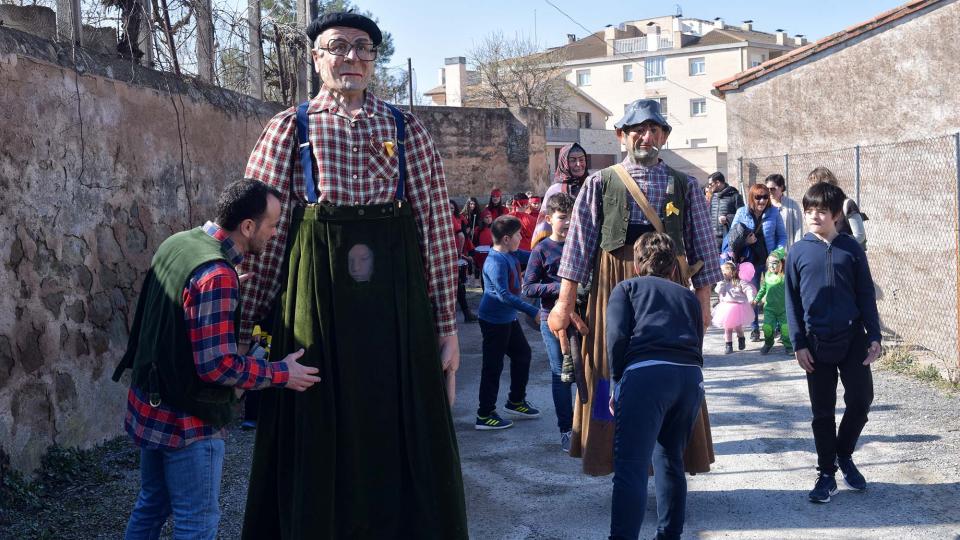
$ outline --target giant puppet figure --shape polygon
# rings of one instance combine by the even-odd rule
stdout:
[[[608,475],[613,469],[614,420],[607,405],[612,391],[605,339],[605,312],[610,293],[616,284],[636,275],[633,260],[633,244],[643,233],[655,230],[668,234],[674,242],[684,281],[691,281],[703,308],[705,327],[710,324],[710,291],[721,275],[705,198],[696,180],[667,166],[658,156],[671,130],[656,101],[639,99],[629,106],[623,118],[615,124],[617,135],[628,153],[623,162],[594,173],[586,179],[576,200],[558,274],[562,278],[560,295],[549,317],[549,328],[556,333],[565,332],[576,304],[577,284],[591,283],[586,313],[589,332],[583,339],[582,353],[587,394],[575,402],[571,456],[583,457],[583,472],[593,475]],[[714,456],[705,401],[685,453],[686,472],[707,472]]]
[[[282,194],[282,218],[276,239],[248,270],[256,275],[244,291],[244,329],[263,316],[274,319],[273,356],[304,348],[303,364],[319,368],[320,383],[302,394],[267,391],[263,395],[243,530],[245,539],[354,538],[467,538],[460,460],[450,410],[459,358],[455,313],[455,246],[442,161],[423,125],[410,112],[401,112],[366,90],[383,35],[373,20],[355,13],[328,13],[308,25],[314,67],[323,82],[318,94],[305,104],[281,112],[267,124],[248,161],[245,175],[276,187]]]

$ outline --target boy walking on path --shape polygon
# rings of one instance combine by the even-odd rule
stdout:
[[[517,311],[522,311],[535,318],[538,308],[520,299],[521,283],[520,263],[513,253],[517,250],[521,240],[521,223],[515,216],[500,216],[494,221],[491,228],[494,241],[494,246],[484,263],[483,276],[485,287],[479,308],[479,320],[482,336],[482,366],[478,408],[475,430],[497,430],[512,427],[512,421],[500,417],[495,410],[504,355],[509,356],[511,361],[511,385],[504,412],[520,418],[539,418],[540,412],[525,400],[526,387],[529,377],[531,351],[517,318]]]
[[[786,273],[786,309],[791,336],[796,347],[796,359],[806,373],[813,417],[812,426],[818,458],[818,479],[808,498],[813,502],[826,504],[837,491],[835,472],[839,466],[848,487],[864,491],[867,483],[851,459],[859,436],[868,419],[869,408],[873,399],[873,384],[870,366],[879,356],[881,335],[873,282],[864,250],[852,236],[838,233],[836,223],[841,216],[845,195],[839,187],[823,182],[809,188],[802,201],[808,232],[789,252]],[[845,410],[838,431],[835,420],[836,395],[838,374],[843,383]]]
[[[562,355],[559,339],[548,329],[547,318],[558,296],[561,280],[557,274],[569,225],[569,216],[575,202],[572,196],[565,193],[556,193],[547,202],[547,217],[551,230],[551,235],[537,243],[530,255],[523,282],[523,292],[527,297],[540,298],[540,327],[552,374],[552,395],[557,417],[557,424],[560,431],[561,451],[569,452],[572,431],[573,409],[571,386],[573,381],[563,382],[561,378],[562,364]]]

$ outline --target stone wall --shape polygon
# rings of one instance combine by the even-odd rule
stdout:
[[[121,433],[126,387],[109,379],[123,351],[143,275],[157,245],[171,233],[201,224],[209,216],[222,185],[240,176],[248,154],[267,120],[282,107],[223,90],[171,77],[115,58],[79,51],[74,64],[70,51],[42,38],[0,26],[0,280],[5,292],[0,297],[0,451],[9,454],[14,468],[31,471],[49,444],[87,447]],[[473,193],[496,180],[517,191],[535,180],[545,186],[542,119],[527,111],[418,108],[444,157],[452,194]]]
[[[546,139],[542,113],[528,109],[513,110],[496,108],[430,106],[416,108],[415,113],[431,134],[443,159],[449,193],[452,197],[487,196],[492,187],[497,186],[509,193],[531,190],[542,192],[547,188],[547,164],[545,150]]]

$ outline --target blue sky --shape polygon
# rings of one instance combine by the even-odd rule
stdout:
[[[756,30],[771,32],[781,27],[791,35],[803,34],[812,42],[902,4],[906,0],[807,0],[803,2],[775,0],[731,0],[723,2],[701,0],[677,2],[662,1],[595,0],[591,1],[549,0],[576,21],[571,21],[545,0],[447,0],[354,0],[362,10],[369,10],[378,18],[382,29],[392,33],[397,50],[390,64],[406,70],[406,58],[412,58],[416,83],[415,93],[421,94],[437,84],[437,72],[446,57],[465,56],[474,45],[491,32],[501,31],[506,35],[535,36],[542,46],[555,46],[564,43],[567,34],[575,34],[580,38],[588,33],[578,23],[593,32],[624,21],[674,14],[679,5],[684,16],[710,20],[720,16],[728,25],[739,25],[743,20],[752,19]]]

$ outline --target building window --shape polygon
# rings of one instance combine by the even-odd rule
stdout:
[[[696,58],[691,58],[689,61],[689,75],[692,76],[705,75],[705,57],[698,57]]]
[[[561,121],[560,114],[556,112],[554,112],[551,116],[551,127],[555,128],[559,128],[561,125]]]
[[[690,115],[693,117],[706,115],[706,100],[702,98],[690,100]]]
[[[693,148],[698,148],[705,147],[707,144],[707,139],[705,138],[699,138],[695,139],[691,139],[690,142],[690,147]]]
[[[576,70],[576,76],[577,86],[585,86],[590,85],[590,69],[584,70]]]
[[[758,66],[762,64],[765,60],[765,56],[761,54],[759,55],[750,55],[749,67],[753,68]]]
[[[646,58],[644,62],[645,72],[645,80],[647,83],[651,82],[662,81],[666,79],[665,66],[665,58],[661,57],[653,57],[649,58]]]
[[[667,97],[652,97],[648,98],[658,102],[660,109],[661,114],[665,117],[668,115],[667,101]]]
[[[582,129],[591,129],[591,113],[578,112],[578,127]]]
[[[623,82],[631,82],[634,80],[633,73],[633,68],[632,64],[623,65]]]

